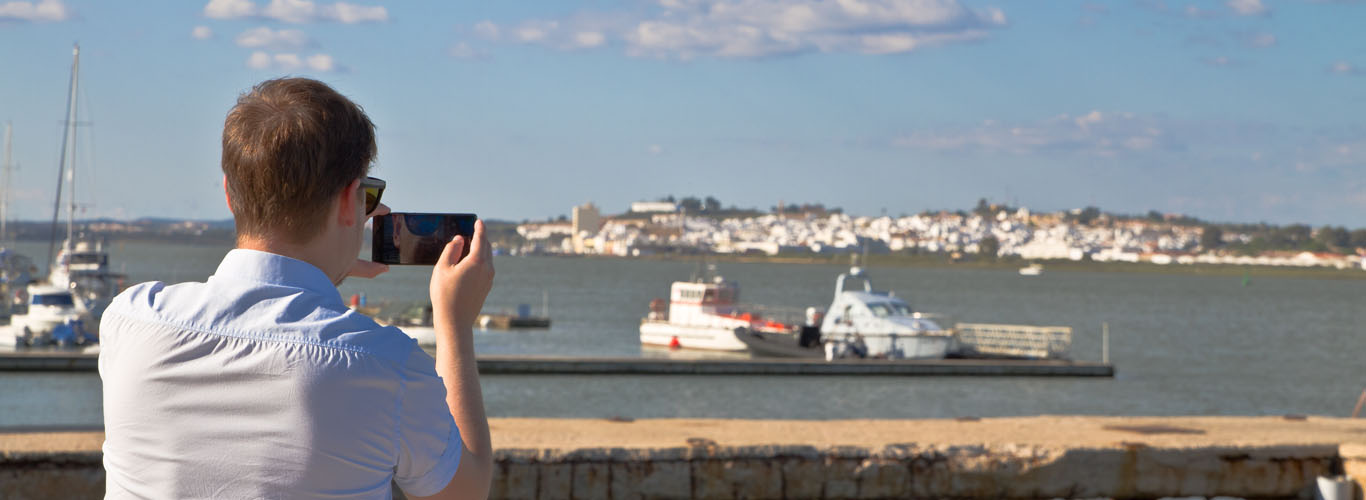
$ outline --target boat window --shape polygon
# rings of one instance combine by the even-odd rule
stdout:
[[[104,264],[106,263],[103,255],[97,254],[76,254],[71,256],[70,261],[71,264]]]
[[[63,306],[69,306],[74,305],[72,297],[66,294],[53,294],[49,295],[36,295],[32,297],[32,305],[38,305]]]
[[[886,317],[894,313],[893,309],[889,304],[883,303],[869,303],[868,306],[873,315],[879,317]]]
[[[897,315],[903,315],[908,316],[913,315],[913,311],[908,305],[901,303],[892,303],[891,306]]]
[[[705,302],[709,302],[714,301],[716,297],[715,290],[706,290],[702,300]]]
[[[722,303],[732,303],[734,300],[734,291],[731,289],[721,289],[719,293],[719,301]]]

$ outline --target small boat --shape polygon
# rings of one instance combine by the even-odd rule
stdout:
[[[83,345],[97,342],[97,337],[86,330],[84,320],[88,315],[79,310],[70,290],[49,286],[29,286],[26,291],[28,296],[28,307],[25,313],[12,315],[10,325],[0,329],[0,345],[17,347],[24,346],[44,346],[49,345],[68,346]]]
[[[542,329],[550,327],[550,320],[548,317],[518,314],[480,314],[477,324],[484,329],[507,329],[540,328]]]
[[[1031,263],[1030,265],[1020,268],[1018,272],[1022,276],[1038,276],[1042,274],[1043,270],[1043,265],[1038,263]]]
[[[793,332],[764,332],[745,329],[737,332],[737,336],[748,348],[753,355],[763,357],[806,358],[822,358],[825,354],[820,328],[822,314],[816,307],[809,307],[806,312],[806,323]]]
[[[373,317],[379,325],[398,327],[405,334],[414,339],[421,346],[435,346],[436,338],[433,323],[433,307],[429,304],[410,308],[397,316],[381,318],[376,315],[378,308],[368,308],[364,306],[364,299],[353,295],[351,303],[351,309]]]
[[[77,310],[89,317],[93,330],[100,321],[102,314],[122,287],[125,276],[111,271],[109,265],[109,255],[102,240],[98,241],[77,236],[74,240],[67,240],[61,248],[52,266],[48,280],[54,287],[65,287],[71,290]]]
[[[353,295],[350,306],[351,309],[374,318],[378,324],[396,327],[423,346],[435,346],[436,336],[433,324],[433,309],[430,303],[412,307],[395,316],[383,317],[378,316],[379,307],[364,307],[364,300],[358,295]],[[482,314],[477,317],[475,326],[485,330],[492,328],[501,329],[549,328],[551,320],[547,317],[530,315],[528,306],[520,306],[517,314]]]
[[[860,267],[852,267],[849,272],[840,274],[836,281],[835,296],[823,319],[809,308],[807,326],[792,333],[780,334],[769,332],[744,331],[740,337],[756,355],[836,359],[845,358],[916,359],[941,359],[946,357],[955,343],[955,333],[941,327],[927,315],[916,312],[903,300],[889,293],[874,291],[871,280]],[[853,280],[862,280],[862,290],[845,288]]]
[[[784,323],[766,319],[755,313],[742,311],[737,306],[740,286],[736,283],[715,275],[711,280],[704,279],[674,282],[671,287],[670,300],[667,305],[659,298],[650,303],[650,311],[640,324],[640,341],[642,345],[718,351],[746,351],[750,347],[737,336],[737,332],[786,333],[794,331],[794,327]]]

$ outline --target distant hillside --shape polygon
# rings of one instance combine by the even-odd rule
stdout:
[[[116,240],[135,241],[159,241],[219,245],[231,245],[236,238],[233,220],[182,220],[166,218],[143,218],[131,221],[123,221],[111,219],[98,219],[80,220],[76,222],[77,231],[84,234]],[[9,236],[18,240],[47,241],[52,237],[51,221],[15,221],[8,224]],[[66,228],[64,223],[57,228],[59,238],[64,236]]]

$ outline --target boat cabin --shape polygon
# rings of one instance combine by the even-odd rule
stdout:
[[[34,313],[34,308],[46,308],[65,309],[74,307],[74,300],[71,291],[57,287],[45,286],[40,287],[36,286],[29,289],[29,298],[30,314]]]
[[[854,267],[847,273],[841,274],[837,279],[835,296],[822,324],[822,331],[832,334],[854,333],[911,334],[942,330],[939,325],[915,312],[907,302],[889,293],[874,291],[871,279],[860,267]],[[850,286],[854,281],[862,281],[861,290]]]
[[[709,282],[702,281],[686,282],[675,282],[671,288],[669,311],[669,320],[673,322],[687,322],[699,316],[730,315],[734,313],[739,293],[738,284],[718,277]]]

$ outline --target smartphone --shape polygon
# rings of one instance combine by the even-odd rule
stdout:
[[[463,235],[466,242],[461,258],[469,254],[477,215],[467,213],[451,214],[429,213],[391,213],[373,218],[372,233],[372,261],[395,265],[435,265],[446,246],[456,235]]]

